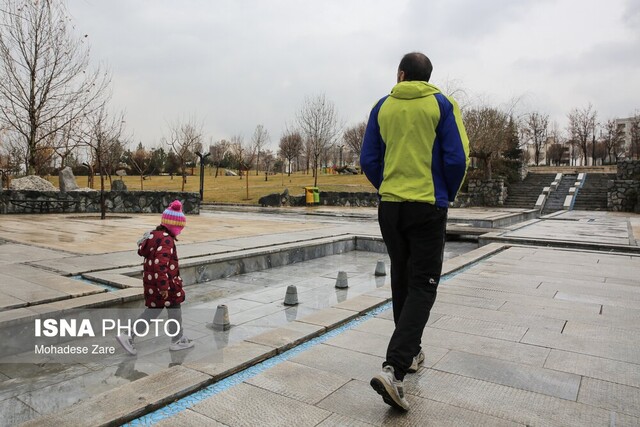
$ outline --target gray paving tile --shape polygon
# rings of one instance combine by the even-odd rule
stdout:
[[[624,328],[631,329],[638,329],[640,326],[640,309],[633,309],[621,307],[606,306],[602,306],[602,310],[601,315],[603,323],[610,324],[615,326],[624,325]]]
[[[438,294],[436,302],[440,302],[480,308],[484,308],[496,310],[500,308],[507,301],[503,299],[493,299],[460,295],[443,293],[442,292]]]
[[[354,419],[350,417],[334,413],[328,418],[318,425],[317,427],[371,427],[372,424],[367,423]]]
[[[595,312],[590,308],[587,310],[579,307],[573,308],[568,308],[545,306],[534,306],[529,304],[525,301],[520,302],[506,302],[498,311],[522,315],[540,316],[558,320],[568,321],[572,320],[586,322],[600,322],[604,318],[599,313]]]
[[[202,373],[179,366],[175,366],[158,374],[145,377],[122,386],[88,398],[59,412],[29,421],[24,426],[59,425],[68,424],[69,420],[80,420],[85,425],[102,425],[108,423],[118,423],[134,414],[140,414],[145,407],[152,405],[158,405],[172,401],[178,393],[187,393],[200,387],[210,382],[211,377]],[[40,403],[45,404],[46,400]],[[109,402],[108,406],[104,402]]]
[[[556,281],[545,281],[538,287],[541,289],[546,289],[550,291],[559,291],[574,294],[583,294],[595,296],[601,296],[615,298],[622,298],[636,301],[640,300],[640,287],[632,287],[627,285],[623,285],[610,282],[601,283],[597,282],[585,282],[578,284],[572,284]]]
[[[469,334],[495,338],[505,340],[519,342],[529,328],[522,326],[517,326],[504,323],[462,318],[451,316],[443,316],[430,326],[432,328],[442,329]]]
[[[45,366],[32,372],[31,375],[24,371],[21,373],[16,369],[12,369],[9,365],[1,364],[2,368],[7,369],[11,369],[16,377],[12,378],[2,375],[4,380],[0,382],[0,400],[4,400],[10,397],[14,397],[30,391],[39,390],[54,384],[61,383],[82,375],[90,371],[89,368],[80,364],[66,365],[55,365]],[[30,366],[27,364],[20,364],[26,366]]]
[[[544,365],[547,368],[576,374],[601,380],[623,384],[635,387],[640,387],[640,370],[636,364],[629,363],[605,358],[572,352],[557,350],[552,350]]]
[[[565,321],[560,319],[556,319],[530,314],[522,314],[470,307],[462,306],[451,304],[437,302],[432,309],[431,316],[438,315],[441,317],[445,315],[471,319],[482,320],[492,322],[504,323],[516,326],[544,328],[560,332],[565,325]]]
[[[578,293],[558,292],[553,299],[564,301],[568,301],[582,303],[587,303],[621,307],[634,308],[638,306],[638,301],[626,299],[622,296],[617,298],[595,295],[591,295],[582,293]]]
[[[416,391],[418,396],[431,399],[461,408],[528,425],[571,426],[581,427],[585,426],[609,425],[613,416],[616,426],[636,426],[640,419],[579,403],[515,388],[439,371],[425,369],[410,377],[406,387]]]
[[[423,334],[422,341],[424,345],[428,345],[496,358],[532,366],[543,366],[550,350],[546,348],[492,338],[427,327]]]
[[[246,381],[247,383],[299,401],[314,405],[348,382],[350,378],[343,377],[332,373],[320,370],[296,363],[286,361],[277,365]]]
[[[188,409],[176,415],[153,424],[156,427],[225,427],[225,425],[203,415]]]
[[[230,321],[232,325],[240,325],[254,320],[259,319],[271,314],[285,310],[287,307],[282,304],[272,303],[274,304],[267,304],[243,311],[234,316]]]
[[[324,327],[295,321],[288,323],[284,326],[277,328],[272,331],[266,332],[247,339],[247,341],[274,348],[281,352],[296,345],[319,335],[326,330]]]
[[[386,302],[386,299],[384,298],[377,297],[365,295],[360,295],[353,298],[349,298],[349,299],[333,306],[335,308],[346,310],[350,310],[359,312],[363,312],[382,304]]]
[[[185,363],[184,366],[207,374],[217,379],[223,376],[228,376],[245,368],[275,355],[277,350],[270,347],[248,342],[247,341],[223,347],[221,356],[219,352],[191,362]]]
[[[326,308],[315,313],[304,316],[298,319],[301,322],[327,327],[346,322],[358,316],[358,314],[352,311],[333,308]]]
[[[0,426],[15,426],[27,421],[39,415],[35,410],[17,398],[12,398],[0,401],[0,414],[3,414],[0,418]]]
[[[213,396],[193,406],[191,410],[199,413],[229,426],[256,426],[260,425],[277,426],[315,426],[331,415],[328,411],[248,384],[243,383]]]
[[[536,280],[536,284],[531,287],[527,287],[520,284],[512,282],[508,283],[500,282],[487,278],[476,276],[475,280],[470,280],[466,278],[457,278],[445,282],[446,286],[440,286],[438,290],[442,292],[496,299],[501,299],[505,297],[504,293],[511,293],[507,297],[514,298],[514,294],[520,296],[520,299],[524,295],[553,298],[556,290],[540,289],[537,287],[540,282]]]
[[[626,329],[623,324],[618,325],[621,327],[612,327],[594,323],[592,324],[568,321],[561,334],[576,337],[593,339],[597,341],[602,341],[624,343],[631,345],[636,344],[640,342],[640,330]]]
[[[584,378],[581,385],[578,401],[590,405],[612,411],[637,417],[640,417],[640,388],[623,385],[591,378]]]
[[[388,344],[389,338],[381,335],[367,333],[352,329],[341,333],[338,335],[324,342],[324,344],[367,354],[383,358],[386,356],[386,349]]]
[[[355,380],[347,384],[318,404],[318,406],[338,414],[367,423],[378,426],[430,426],[513,426],[518,424],[464,409],[451,406],[428,399],[418,397],[411,392],[416,391],[405,388],[410,406],[410,410],[406,413],[401,413],[391,408],[383,402],[379,395],[366,383]]]
[[[451,351],[432,367],[434,369],[504,385],[569,400],[576,400],[581,378],[580,376],[527,365],[523,365],[494,358],[455,351]]]
[[[381,335],[362,332],[357,330],[348,330],[335,337],[325,341],[325,344],[375,356],[385,358],[390,336],[386,337]],[[441,348],[425,345],[422,348],[426,357],[423,366],[430,367],[443,357],[449,350]]]
[[[380,371],[384,360],[383,358],[365,354],[324,344],[320,344],[290,359],[290,361],[314,368],[332,373],[351,379],[357,379],[368,382],[374,375]]]
[[[2,300],[0,303],[0,312],[5,310],[18,308],[27,306],[28,302],[11,296],[6,294],[4,294]]]
[[[611,340],[593,340],[589,338],[578,337],[562,334],[555,333],[547,330],[529,330],[520,342],[537,346],[574,352],[612,359],[626,362],[640,364],[640,353],[638,349],[637,343],[631,344],[621,343]]]
[[[354,326],[353,330],[356,330],[369,333],[381,335],[387,338],[390,338],[395,329],[395,326],[393,320],[388,320],[380,318],[373,318]]]

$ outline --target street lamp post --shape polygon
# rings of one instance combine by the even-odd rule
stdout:
[[[199,157],[200,161],[200,198],[202,202],[203,200],[204,186],[204,159],[210,155],[210,153],[203,154],[199,152],[194,153]]]

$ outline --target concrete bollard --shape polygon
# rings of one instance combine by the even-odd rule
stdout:
[[[375,272],[375,276],[386,276],[386,271],[385,262],[382,260],[378,260],[376,265]]]
[[[336,282],[335,287],[341,289],[348,288],[348,281],[347,272],[343,271],[339,271],[338,274]]]
[[[284,301],[284,305],[293,306],[298,304],[299,302],[298,303],[297,289],[295,285],[289,285],[287,288]]]
[[[230,329],[230,325],[228,309],[227,305],[218,305],[215,313],[212,326],[214,330],[223,331]]]

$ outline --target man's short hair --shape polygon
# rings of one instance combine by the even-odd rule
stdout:
[[[404,72],[404,81],[429,81],[433,68],[432,64],[427,56],[419,52],[412,52],[404,55],[400,63],[398,69]]]

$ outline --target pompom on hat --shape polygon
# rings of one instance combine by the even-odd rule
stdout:
[[[163,212],[161,220],[161,225],[168,229],[170,233],[174,236],[178,236],[186,224],[186,219],[184,214],[182,210],[182,203],[178,200],[176,200],[171,203],[167,209]]]

